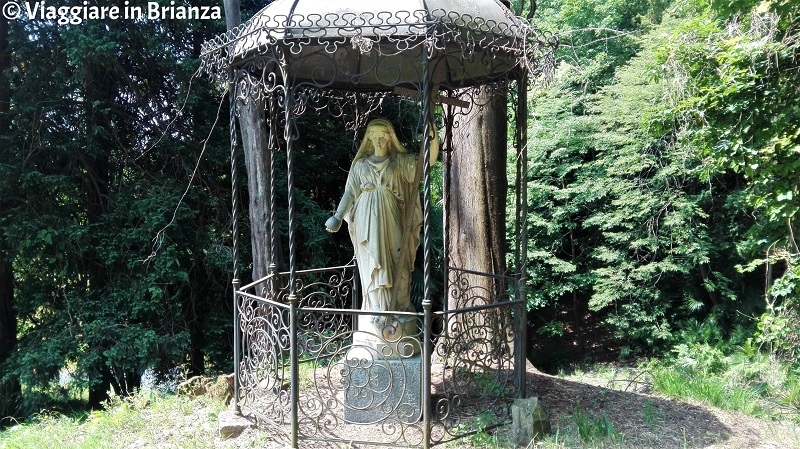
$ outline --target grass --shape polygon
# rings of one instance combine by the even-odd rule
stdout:
[[[455,440],[456,447],[465,442],[474,447],[499,447],[501,444],[497,433],[489,431],[486,429],[497,421],[496,417],[489,413],[484,413],[477,416],[472,420],[468,421],[462,430],[470,430],[475,429],[476,433],[468,435],[462,440]]]
[[[595,441],[601,441],[610,438],[611,440],[620,438],[613,424],[606,414],[604,413],[599,416],[594,416],[584,411],[580,403],[576,404],[572,415],[578,434],[584,443],[589,443]]]
[[[146,392],[125,399],[112,399],[104,410],[75,414],[70,416],[54,413],[42,413],[29,422],[16,425],[0,432],[0,449],[45,449],[49,448],[70,449],[140,448],[161,447],[190,448],[215,448],[217,415],[226,407],[222,402],[202,397],[195,398]]]
[[[768,417],[769,412],[765,405],[765,401],[759,388],[748,388],[728,382],[725,378],[716,376],[695,376],[688,372],[673,368],[662,368],[653,370],[653,389],[671,397],[691,399],[705,403],[721,409],[738,411],[756,417]]]
[[[653,389],[671,397],[695,400],[721,409],[737,411],[757,418],[783,420],[788,419],[800,424],[800,376],[798,376],[798,367],[767,354],[753,351],[746,348],[740,348],[727,354],[716,354],[712,363],[705,359],[711,351],[707,345],[696,345],[681,353],[675,363],[663,362],[652,363],[646,368],[652,379]]]
[[[800,365],[780,360],[769,354],[742,347],[724,350],[707,344],[697,344],[678,348],[677,357],[640,361],[637,365],[621,366],[614,364],[583,365],[559,371],[558,377],[575,379],[614,389],[633,391],[650,386],[653,391],[675,399],[690,400],[724,410],[737,411],[756,418],[774,420],[789,420],[800,424]],[[657,419],[652,410],[645,410],[645,423],[651,426]]]
[[[645,402],[643,413],[643,421],[646,426],[651,427],[655,427],[659,422],[664,420],[665,418],[663,411],[657,409],[654,404],[653,400],[648,399]]]
[[[705,403],[718,409],[733,410],[759,418],[763,424],[750,424],[745,430],[757,427],[765,432],[763,436],[780,443],[775,447],[800,447],[800,373],[791,365],[762,356],[720,354],[710,371],[706,363],[680,363],[685,359],[645,362],[637,366],[585,365],[569,374],[561,373],[553,388],[558,384],[562,400],[560,410],[548,410],[548,402],[553,396],[543,396],[546,412],[551,413],[552,433],[536,439],[527,447],[544,449],[589,448],[596,449],[655,447],[702,447],[715,442],[724,445],[728,437],[713,434],[720,426],[709,420],[712,416],[707,413],[689,427],[684,427],[688,404],[682,405],[683,401]],[[28,422],[0,431],[0,449],[58,449],[143,448],[220,448],[217,436],[217,419],[225,404],[212,399],[170,395],[146,391],[127,399],[115,398],[101,411],[64,414],[53,412],[41,413]],[[448,447],[514,447],[509,426],[491,428],[497,417],[485,413],[463,422],[459,430],[470,435],[447,444]],[[244,435],[235,442],[235,448],[264,447],[271,442],[270,433],[261,431]],[[301,383],[311,381],[315,372],[313,364],[301,365]],[[488,393],[497,389],[491,379],[479,379]],[[658,395],[636,392],[650,386]],[[707,421],[711,427],[698,430]],[[666,401],[661,395],[672,397],[673,401]]]

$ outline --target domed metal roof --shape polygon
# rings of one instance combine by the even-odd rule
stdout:
[[[546,39],[525,20],[516,16],[497,0],[395,0],[391,2],[378,2],[374,0],[275,0],[239,27],[204,44],[202,54],[204,69],[222,81],[228,80],[232,70],[248,74],[252,83],[259,83],[269,90],[271,84],[280,84],[352,91],[389,91],[399,86],[418,89],[428,77],[433,84],[451,88],[461,88],[515,77],[523,69],[535,75],[552,65],[554,43]]]

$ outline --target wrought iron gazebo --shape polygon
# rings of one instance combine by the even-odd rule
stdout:
[[[274,241],[269,250],[270,273],[246,285],[240,285],[237,232],[234,228],[234,318],[235,406],[269,424],[272,432],[283,432],[292,448],[302,440],[427,448],[508,421],[511,399],[525,396],[525,220],[527,200],[524,185],[528,79],[542,76],[552,69],[555,43],[496,0],[396,0],[388,12],[371,0],[275,0],[239,27],[203,44],[202,68],[226,86],[231,98],[231,144],[234,227],[237,220],[237,153],[236,116],[246,105],[264,106],[268,135],[266,152],[285,152],[287,164],[289,269],[279,271]],[[294,144],[301,132],[296,119],[311,108],[327,108],[345,119],[346,126],[358,131],[389,97],[395,97],[417,108],[423,152],[423,246],[424,294],[419,312],[369,312],[369,316],[416,322],[416,333],[398,340],[388,338],[378,354],[373,348],[359,348],[358,316],[362,315],[355,259],[341,266],[298,270],[295,201]],[[475,88],[515,92],[516,196],[515,248],[512,274],[471,271],[448,263],[445,237],[444,273],[432,273],[430,144],[429,127],[436,109],[432,97],[442,104],[439,120],[444,123],[444,151],[454,151],[451,140],[454,118],[488,105],[476,103]],[[275,157],[271,161],[268,233],[274,239],[277,233]],[[445,294],[459,307],[433,310],[432,277],[441,276]],[[410,346],[420,347],[421,357],[405,350]],[[367,356],[349,357],[357,349]],[[443,193],[450,195],[446,178]]]

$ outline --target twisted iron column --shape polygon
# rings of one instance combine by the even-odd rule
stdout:
[[[289,310],[290,367],[290,416],[291,426],[290,437],[291,447],[294,449],[298,448],[298,438],[299,424],[298,420],[299,396],[299,372],[297,340],[297,332],[298,328],[297,323],[297,307],[298,303],[296,294],[292,293],[288,296]]]
[[[290,308],[289,324],[290,328],[289,336],[290,340],[290,402],[291,442],[292,448],[298,448],[298,438],[299,376],[297,342],[297,312],[296,279],[297,262],[296,257],[296,222],[294,174],[293,127],[293,119],[292,98],[294,91],[290,86],[285,89],[284,107],[285,121],[284,136],[287,148],[287,174],[289,229],[289,291],[288,300]]]
[[[518,255],[517,266],[519,271],[518,278],[517,299],[522,301],[520,305],[519,354],[518,366],[519,382],[519,398],[526,398],[527,332],[527,232],[527,172],[528,168],[527,155],[527,72],[523,72],[518,83],[517,131],[518,139],[517,146],[520,153],[520,169],[517,173],[517,181],[520,206],[517,219],[518,235],[517,251]]]
[[[431,163],[430,158],[431,148],[430,126],[433,119],[431,97],[431,83],[429,69],[430,56],[428,52],[428,46],[425,45],[422,64],[423,74],[423,83],[422,87],[424,124],[423,130],[423,199],[424,253],[424,294],[422,304],[424,311],[422,349],[423,347],[422,374],[421,384],[422,390],[423,439],[423,448],[430,449],[432,412],[431,407],[431,347],[430,343],[432,322],[431,317],[432,302],[431,297],[431,261],[432,257],[431,234],[431,184],[430,173]],[[434,28],[430,28],[428,39],[431,39],[430,34]]]
[[[442,192],[444,208],[443,214],[443,287],[444,297],[442,301],[442,309],[445,313],[449,307],[447,294],[448,296],[450,281],[449,277],[450,271],[450,221],[448,215],[448,210],[451,205],[452,198],[451,193],[451,171],[449,165],[452,160],[453,154],[452,142],[453,136],[453,126],[455,119],[455,109],[452,105],[448,105],[446,114],[444,114],[445,138],[440,150],[442,157],[442,166],[443,181]],[[448,331],[448,327],[445,323],[443,333],[446,335]],[[449,91],[447,96],[452,97],[454,92]]]
[[[269,96],[269,133],[267,150],[271,152],[270,163],[269,209],[270,256],[269,273],[274,276],[277,272],[277,238],[276,195],[276,177],[277,169],[275,161],[275,156],[277,152],[278,144],[277,129],[278,125],[277,114],[277,101],[274,95]],[[271,291],[272,297],[275,298],[275,291]],[[274,279],[271,284],[274,290],[275,283]]]
[[[240,285],[239,268],[238,213],[238,161],[236,149],[237,144],[236,129],[236,102],[235,79],[231,70],[228,92],[230,103],[230,115],[229,122],[230,134],[231,184],[232,210],[233,266],[233,278],[232,282],[233,292],[234,349],[234,391],[233,396],[235,413],[242,414],[239,402],[240,374],[240,344],[239,321],[239,302],[237,294]]]

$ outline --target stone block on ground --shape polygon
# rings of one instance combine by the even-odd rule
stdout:
[[[512,436],[518,445],[528,445],[533,438],[537,436],[542,436],[551,432],[551,425],[548,417],[544,410],[537,396],[524,399],[515,399],[512,405]]]
[[[223,401],[226,405],[230,404],[234,391],[234,374],[228,374],[226,375],[220,375],[214,380],[206,386],[207,394],[211,398]]]
[[[247,428],[254,427],[256,424],[246,417],[233,411],[227,410],[221,412],[218,417],[219,430],[219,434],[222,439],[236,438],[244,432]]]
[[[233,396],[234,388],[234,374],[228,374],[212,378],[200,376],[195,376],[183,382],[178,385],[178,394],[190,396],[207,396],[225,402],[226,405],[230,403]]]
[[[201,376],[194,376],[179,384],[177,390],[180,395],[194,396],[198,396],[205,395],[207,391],[207,380]]]

